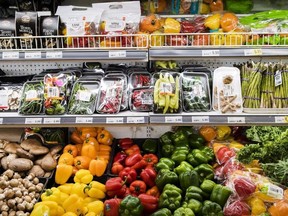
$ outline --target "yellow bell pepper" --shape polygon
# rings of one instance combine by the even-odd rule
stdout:
[[[248,200],[248,203],[251,209],[252,216],[253,215],[261,215],[261,214],[266,212],[266,207],[263,201],[260,199],[256,197],[252,197],[252,198]]]
[[[225,45],[241,45],[245,43],[245,36],[240,34],[229,32],[229,34],[228,32],[225,38]]]
[[[75,213],[71,212],[67,212],[62,215],[63,216],[77,216]]]
[[[230,136],[231,132],[231,128],[228,126],[216,126],[217,138],[217,140],[224,140],[228,138]]]
[[[90,197],[98,199],[104,199],[105,197],[105,195],[106,189],[103,190],[103,185],[105,189],[105,187],[106,186],[101,183],[96,181],[92,181],[91,183],[84,188],[85,193]]]
[[[58,188],[54,187],[50,188],[52,189],[48,189],[42,194],[41,195],[41,200],[44,201],[54,201],[61,205],[68,197],[68,194],[61,192]]]
[[[84,202],[87,206],[87,204],[98,200],[97,198],[87,197],[85,199],[84,197]]]
[[[218,33],[218,32],[216,33],[211,35],[210,38],[210,45],[218,46],[223,45],[224,45],[225,41],[225,37],[223,33]]]
[[[181,29],[181,26],[180,22],[173,18],[168,17],[168,18],[165,19],[164,26],[164,33],[180,33]]]
[[[85,214],[85,216],[97,216],[96,213],[92,212],[88,212],[90,213]]]
[[[87,204],[88,212],[89,213],[93,212],[94,213],[97,215],[100,215],[104,213],[104,203],[101,201],[94,201],[94,202]]]
[[[204,22],[204,26],[210,29],[211,30],[215,30],[219,29],[220,25],[221,15],[218,13],[211,15],[206,18]]]
[[[238,142],[233,140],[233,142],[232,140],[228,146],[229,148],[233,148],[239,150],[243,148],[244,146],[244,145]]]
[[[74,184],[72,183],[66,183],[57,187],[60,191],[66,194],[70,195],[71,193],[72,188]]]
[[[66,212],[70,212],[74,213],[78,216],[82,214],[84,214],[84,202],[83,198],[80,197],[76,194],[72,194],[64,201],[63,206],[63,207]]]
[[[80,197],[83,198],[87,197],[88,196],[84,193],[84,189],[86,186],[86,184],[82,183],[78,183],[78,182],[74,184],[71,190],[71,195],[74,194],[75,194]]]
[[[33,210],[30,215],[31,216],[40,216],[44,215],[46,216],[50,216],[50,211],[49,207],[43,204],[38,204],[40,205],[34,206]]]
[[[73,171],[73,169],[72,165],[62,164],[58,164],[56,168],[55,181],[58,184],[62,184],[66,183],[71,176]]]
[[[154,47],[164,46],[165,40],[165,36],[160,34],[162,34],[162,32],[158,31],[154,31],[151,35],[151,46]]]
[[[89,170],[81,169],[78,171],[77,172],[74,177],[74,182],[79,183],[83,183],[87,184],[91,182],[93,180],[93,176],[90,172]]]
[[[64,210],[60,205],[59,206],[57,202],[53,201],[44,201],[36,203],[34,207],[35,209],[39,207],[37,206],[41,206],[44,205],[48,207],[50,212],[50,216],[62,216],[64,214]]]

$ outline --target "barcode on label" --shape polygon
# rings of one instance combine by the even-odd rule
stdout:
[[[263,54],[262,49],[245,49],[244,51],[244,55],[247,56],[251,56],[262,55]]]
[[[75,123],[93,123],[93,117],[76,117]]]
[[[25,118],[25,124],[42,124],[42,118]]]
[[[59,91],[58,87],[48,87],[48,89],[47,96],[50,97],[59,97]]]
[[[274,79],[275,79],[275,87],[282,85],[282,73],[279,69],[278,71],[276,71]]]
[[[268,190],[267,195],[278,199],[283,199],[283,189],[275,185],[271,184],[268,185]]]
[[[60,124],[61,123],[61,119],[59,118],[44,118],[44,124]]]
[[[109,51],[109,58],[125,58],[126,56],[126,51]]]
[[[182,123],[183,121],[183,120],[182,116],[166,116],[165,119],[165,123]]]
[[[78,96],[80,101],[82,101],[89,102],[92,94],[90,94],[92,93],[88,91],[84,91],[80,90],[79,92],[78,90]]]
[[[53,52],[47,52],[46,54],[46,58],[49,59],[59,59],[63,57],[62,51],[57,51]]]
[[[220,56],[220,50],[202,50],[202,56]]]
[[[123,123],[123,117],[119,117],[115,118],[106,118],[106,123],[110,124],[110,123],[114,124]]]
[[[160,84],[160,92],[158,93],[163,94],[172,94],[173,90],[173,88],[171,84],[172,83],[168,83],[162,82]]]
[[[41,52],[25,52],[25,59],[40,59],[41,57]]]
[[[144,117],[127,117],[127,123],[145,123],[145,121]]]
[[[209,116],[192,116],[192,123],[209,123]]]
[[[245,117],[228,117],[228,123],[245,123]]]
[[[19,52],[3,52],[2,55],[2,59],[19,59]]]

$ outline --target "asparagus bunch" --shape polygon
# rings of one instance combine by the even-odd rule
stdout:
[[[275,82],[274,75],[275,73],[274,66],[273,64],[269,64],[265,67],[266,69],[263,74],[261,86],[261,101],[260,108],[276,108],[276,105],[274,100]]]
[[[277,84],[276,81],[276,80],[280,81],[275,87],[275,91],[274,96],[276,108],[288,108],[288,69],[288,65],[287,64],[283,65],[284,64],[278,64],[276,69],[275,76],[275,84]]]

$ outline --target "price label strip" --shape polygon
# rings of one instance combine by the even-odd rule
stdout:
[[[76,117],[75,123],[85,123],[86,124],[93,123],[93,117]]]
[[[109,51],[109,58],[125,58],[126,56],[126,51]]]
[[[42,124],[42,118],[25,118],[25,124]]]
[[[288,123],[288,116],[275,116],[275,123]]]
[[[203,57],[208,56],[220,56],[220,50],[202,50],[202,56],[205,56]]]
[[[192,123],[209,123],[210,121],[209,116],[192,116]]]
[[[135,124],[140,123],[145,123],[145,118],[143,117],[127,117],[127,123],[137,123]]]
[[[25,52],[25,59],[41,59],[41,52]]]
[[[263,55],[262,49],[245,49],[244,51],[244,55],[247,56],[258,56]]]
[[[2,59],[19,59],[19,52],[3,52],[2,55]]]
[[[0,124],[3,124],[3,118],[0,118]]]
[[[242,124],[246,122],[246,121],[245,117],[228,117],[228,123],[235,123],[238,124],[236,123],[240,124],[238,123]]]
[[[63,58],[63,54],[62,51],[54,51],[52,52],[51,50],[50,52],[46,52],[46,59],[62,59]]]
[[[44,118],[44,124],[60,124],[61,122],[61,118]]]
[[[166,116],[165,119],[165,123],[182,123],[183,121],[183,120],[182,116]]]
[[[106,123],[109,124],[120,124],[124,122],[124,118],[122,117],[117,117],[113,118],[106,118]]]

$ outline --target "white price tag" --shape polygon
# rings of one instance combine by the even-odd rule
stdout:
[[[165,123],[182,123],[183,121],[183,120],[182,116],[166,116],[165,119]]]
[[[245,123],[246,119],[245,121],[245,117],[228,117],[228,123]]]
[[[220,50],[202,50],[202,56],[220,56]]]
[[[288,116],[275,116],[275,123],[288,123]]]
[[[123,117],[116,117],[118,118],[114,117],[116,118],[106,118],[106,123],[109,124],[114,124],[123,123]]]
[[[42,124],[42,118],[25,118],[25,124]]]
[[[143,117],[127,117],[127,123],[145,123],[145,118]]]
[[[76,117],[75,123],[93,123],[93,117]]]
[[[255,56],[262,55],[263,54],[262,49],[245,49],[244,51],[244,55],[247,56]]]
[[[3,118],[0,118],[0,124],[3,124]]]
[[[78,93],[78,97],[80,101],[82,101],[89,102],[91,98],[92,94],[90,91],[84,90],[79,90]]]
[[[44,118],[44,124],[60,124],[61,123],[61,119],[59,118]]]
[[[5,109],[9,108],[8,103],[8,90],[0,90],[0,109]]]
[[[268,186],[268,190],[267,195],[273,197],[277,199],[283,199],[283,194],[284,196],[283,190],[282,188],[276,185],[269,183]]]
[[[41,52],[25,52],[25,59],[41,59]]]
[[[125,58],[126,56],[126,51],[109,51],[109,58]]]
[[[62,51],[54,51],[52,52],[51,50],[50,52],[46,52],[46,59],[59,59],[63,58],[63,54]]]
[[[192,123],[209,123],[210,122],[209,117],[210,116],[192,116]]]
[[[19,52],[3,52],[2,55],[2,59],[19,59]]]
[[[275,87],[282,85],[282,72],[279,70],[277,70],[274,77],[275,83]]]

